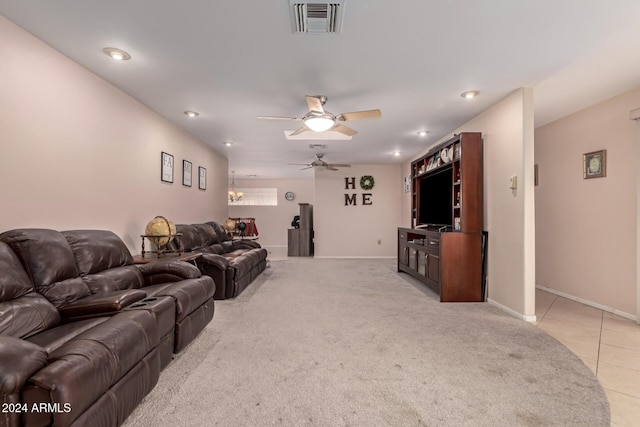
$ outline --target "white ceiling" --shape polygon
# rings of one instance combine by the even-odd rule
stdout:
[[[263,179],[311,176],[311,172],[286,164],[311,162],[316,151],[309,148],[310,141],[287,141],[283,131],[295,129],[299,123],[256,120],[256,115],[301,116],[307,111],[304,95],[327,95],[326,109],[334,113],[380,108],[382,118],[347,123],[359,133],[350,141],[316,141],[327,145],[324,159],[330,163],[375,164],[403,162],[516,89],[533,85],[536,108],[536,127],[640,85],[640,1],[636,0],[345,0],[343,31],[338,35],[306,35],[292,34],[288,0],[213,1],[209,0],[93,0],[0,0],[0,12],[7,18],[226,155],[239,180],[252,173]],[[104,47],[118,47],[132,54],[131,61],[115,62],[101,52]],[[460,92],[479,89],[480,96],[470,101],[460,97]],[[200,112],[200,117],[189,119],[183,114],[186,109]],[[431,133],[425,138],[418,137],[417,131],[425,129]]]

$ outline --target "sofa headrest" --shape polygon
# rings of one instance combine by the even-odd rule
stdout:
[[[34,287],[15,254],[7,244],[0,242],[0,303],[13,300],[22,296],[30,292],[34,291]]]
[[[227,233],[227,232],[224,227],[220,224],[216,222],[212,221],[205,223],[211,225],[215,231],[218,237],[218,242],[216,243],[221,243],[227,240],[228,240]]]
[[[188,252],[196,250],[202,247],[201,238],[200,238],[196,229],[193,225],[183,224],[176,224],[176,232],[181,234],[179,242],[182,248],[182,250]],[[174,250],[178,250],[177,242],[176,238],[169,243],[170,249]]]
[[[176,224],[176,232],[182,234],[180,237],[180,244],[184,252],[196,251],[216,243],[218,238],[214,228],[208,224]],[[175,240],[170,243],[170,248],[174,250],[177,249],[177,243]]]
[[[209,246],[218,243],[218,237],[216,232],[214,228],[209,224],[193,224],[196,230],[200,237],[203,246]]]
[[[0,241],[0,335],[8,335],[20,338],[24,338],[51,327],[60,323],[60,316],[55,307],[41,295],[35,292],[33,284],[24,270],[17,256],[7,244]]]
[[[54,306],[59,307],[83,297],[90,295],[90,291],[79,275],[72,250],[64,236],[58,231],[47,229],[13,229],[0,234],[0,241],[4,242],[9,245],[20,261],[24,269],[35,287],[36,291],[46,297]]]
[[[73,253],[80,275],[85,275],[92,274],[113,268],[125,266],[133,264],[133,259],[131,254],[122,240],[113,232],[106,230],[71,230],[61,232],[66,239]]]

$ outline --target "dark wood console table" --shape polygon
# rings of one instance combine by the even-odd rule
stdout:
[[[482,281],[482,234],[419,229],[398,228],[398,271],[407,273],[425,284],[440,296],[441,302],[480,302],[484,301]]]

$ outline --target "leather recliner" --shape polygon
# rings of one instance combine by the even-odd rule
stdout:
[[[249,240],[233,240],[228,238],[226,231],[222,225],[216,222],[209,222],[202,224],[176,224],[176,231],[182,234],[180,242],[184,250],[188,252],[192,251],[201,252],[203,255],[195,259],[196,263],[202,274],[212,277],[216,283],[215,299],[225,299],[237,297],[267,266],[267,250],[261,247],[257,242]]]
[[[177,353],[186,347],[213,318],[215,283],[192,265],[182,262],[156,262],[136,267],[128,249],[121,239],[111,231],[101,230],[78,230],[61,232],[48,229],[15,229],[0,234],[0,241],[6,242],[17,255],[35,286],[35,290],[49,300],[58,310],[64,319],[80,319],[121,312],[124,308],[147,298],[169,296],[175,301],[175,327],[173,340],[163,339],[166,348],[173,344],[172,352]],[[171,353],[167,349],[163,353],[163,363]]]
[[[98,316],[64,323],[56,306],[35,290],[33,284],[17,256],[7,244],[0,242],[0,403],[13,406],[0,413],[0,426],[59,425],[120,425],[156,384],[161,368],[159,324],[153,312],[145,309],[132,309],[109,316]],[[173,299],[165,298],[167,302],[173,305]]]

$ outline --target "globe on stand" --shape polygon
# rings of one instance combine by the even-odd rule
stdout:
[[[224,226],[228,236],[232,236],[232,235],[236,228],[236,221],[230,218],[225,221]]]
[[[240,231],[240,236],[245,236],[245,231],[247,227],[247,225],[245,222],[241,222],[238,224],[238,228]]]
[[[174,238],[176,234],[176,228],[174,223],[162,216],[157,216],[147,224],[145,228],[145,235],[150,241],[156,245],[158,251],[165,248]]]

